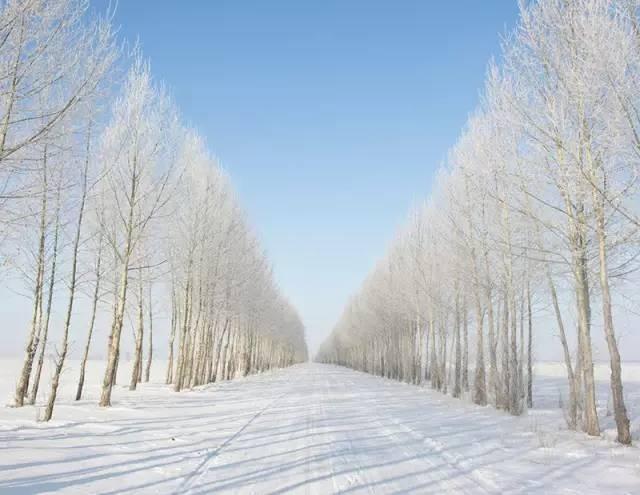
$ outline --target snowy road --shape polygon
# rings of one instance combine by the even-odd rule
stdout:
[[[516,419],[488,408],[476,407],[425,389],[397,383],[340,368],[312,363],[176,395],[160,385],[147,385],[136,395],[118,389],[119,404],[107,412],[88,402],[60,407],[59,415],[64,418],[44,426],[19,417],[14,409],[0,415],[0,494],[48,493],[117,494],[125,493],[228,494],[398,494],[402,493],[435,494],[561,493],[606,494],[640,493],[640,450],[620,448],[601,440],[590,440],[578,434],[558,430],[556,419],[547,419],[543,411]]]

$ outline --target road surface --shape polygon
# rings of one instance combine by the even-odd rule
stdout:
[[[204,494],[447,494],[552,493],[607,494],[640,493],[640,460],[637,449],[622,449],[602,440],[590,440],[579,434],[558,430],[557,419],[546,419],[548,410],[515,418],[487,407],[478,407],[424,388],[394,382],[341,368],[317,364],[307,364],[176,394],[161,385],[144,385],[141,391],[130,394],[119,387],[116,406],[107,412],[88,402],[62,406],[58,412],[63,418],[46,425],[13,418],[0,421],[0,493]]]

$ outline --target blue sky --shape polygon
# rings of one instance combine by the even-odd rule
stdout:
[[[233,180],[234,185],[273,262],[278,282],[304,318],[312,350],[329,333],[349,295],[355,292],[375,261],[380,258],[413,204],[428,196],[436,171],[477,102],[489,58],[498,55],[501,36],[515,25],[518,10],[515,0],[407,1],[196,1],[120,0],[114,19],[123,36],[131,41],[138,38],[157,78],[165,82],[189,124],[198,128]],[[92,0],[98,9],[108,5],[107,0]]]

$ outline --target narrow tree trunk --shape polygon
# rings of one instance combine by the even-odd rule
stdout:
[[[617,442],[624,444],[631,444],[632,440],[630,429],[630,424],[624,400],[623,388],[621,372],[621,360],[615,335],[612,306],[608,273],[607,248],[604,205],[594,191],[596,207],[599,262],[600,280],[600,286],[602,294],[602,307],[605,333],[610,359],[611,378],[610,382],[617,432]]]
[[[124,320],[129,278],[128,277],[133,235],[132,230],[133,226],[131,220],[128,236],[127,247],[125,247],[126,254],[122,263],[120,281],[118,285],[119,291],[116,297],[114,317],[110,334],[108,350],[107,365],[103,381],[101,397],[99,405],[102,407],[109,407],[111,403],[112,388],[116,380],[117,370],[117,364],[119,359],[120,341]],[[133,216],[133,208],[130,215]]]
[[[436,342],[435,325],[434,318],[435,317],[431,316],[429,322],[430,344],[430,365],[431,387],[435,389],[440,389],[440,382],[438,362],[436,348]]]
[[[586,239],[584,229],[583,207],[579,211],[578,225],[574,239],[574,267],[578,309],[578,317],[580,336],[580,350],[582,379],[584,390],[584,428],[588,435],[595,436],[600,436],[599,420],[597,416],[591,338],[591,314],[588,275],[587,268]]]
[[[486,384],[485,373],[484,352],[483,329],[483,313],[478,295],[476,290],[475,300],[476,298],[476,321],[477,325],[476,346],[476,366],[474,382],[473,402],[479,405],[486,405],[487,401],[486,394]]]
[[[518,358],[517,335],[517,313],[515,301],[515,297],[512,293],[511,311],[510,342],[510,359],[509,363],[511,380],[510,385],[509,408],[510,413],[514,415],[520,414],[519,402],[520,394],[518,386]]]
[[[532,322],[532,304],[530,284],[527,280],[527,287],[526,291],[527,303],[528,327],[528,336],[527,343],[528,341],[527,360],[527,406],[530,410],[533,406],[533,380],[532,351],[533,345]]]
[[[91,314],[85,347],[84,350],[80,368],[80,373],[75,400],[77,401],[82,398],[83,389],[85,378],[86,366],[88,359],[97,312],[97,308],[100,294],[101,269],[102,251],[103,246],[102,239],[102,234],[100,234],[96,264],[96,268],[95,273],[96,279],[93,296]]]
[[[175,292],[175,286],[172,286],[172,306],[171,327],[169,339],[169,352],[165,383],[170,385],[173,381],[174,355],[174,345],[176,330],[180,318],[178,305]]]
[[[510,362],[509,339],[510,312],[506,292],[503,303],[503,318],[501,335],[502,365],[502,377],[503,387],[501,405],[503,409],[507,410],[509,409],[510,387],[511,383]]]
[[[223,358],[222,355],[222,351],[225,338],[229,328],[230,321],[228,317],[227,317],[218,342],[217,349],[215,356],[215,360],[213,363],[213,373],[212,382],[216,382],[220,376],[220,372],[221,362]]]
[[[176,391],[182,390],[185,376],[185,369],[187,365],[186,361],[189,348],[190,327],[191,313],[192,309],[191,298],[192,287],[191,282],[191,263],[189,263],[189,268],[187,272],[187,283],[185,288],[183,320],[181,324],[177,360],[177,364],[175,372],[174,389]]]
[[[58,187],[56,202],[54,237],[52,260],[48,291],[46,312],[44,315],[44,323],[42,323],[42,336],[39,355],[32,383],[32,387],[29,402],[31,404],[35,404],[37,397],[48,339],[48,333],[52,309],[53,295],[55,284],[57,268],[57,262],[59,246],[60,216],[60,201],[61,187]]]
[[[25,350],[25,355],[14,398],[14,403],[16,407],[22,407],[24,404],[24,399],[27,395],[34,358],[38,347],[39,339],[39,329],[41,329],[42,309],[42,302],[44,281],[45,263],[45,246],[47,226],[47,200],[48,196],[47,149],[45,144],[43,157],[42,182],[42,197],[40,215],[39,237],[36,273],[34,292],[34,301],[30,332],[29,333]],[[2,139],[2,146],[4,143],[4,133]]]
[[[493,303],[493,298],[491,282],[489,278],[490,271],[487,250],[485,250],[485,269],[487,273],[486,289],[487,309],[487,315],[489,358],[489,395],[494,405],[497,405],[499,398],[499,386],[497,360],[497,344],[496,327]]]
[[[442,340],[442,357],[441,362],[442,366],[440,374],[442,378],[442,390],[444,394],[447,394],[448,390],[447,357],[447,340],[446,325],[446,321],[443,321],[440,328],[440,332]]]
[[[144,333],[144,310],[143,287],[143,283],[141,270],[139,270],[139,276],[138,313],[138,322],[135,343],[135,348],[134,363],[129,388],[132,391],[136,390],[140,377],[142,362],[143,339]]]
[[[73,245],[68,305],[64,323],[62,344],[61,349],[58,355],[49,398],[45,411],[43,420],[48,421],[51,419],[57,395],[60,375],[63,369],[68,350],[69,331],[70,327],[76,291],[78,254],[80,243],[83,219],[88,189],[88,178],[90,155],[91,134],[89,129],[87,136],[87,143],[85,164],[82,176],[82,193]]]
[[[526,301],[524,292],[521,296],[520,309],[520,338],[518,376],[518,387],[520,400],[526,399],[526,392],[524,383],[525,351],[525,307]],[[520,407],[522,410],[522,403]]]
[[[153,356],[153,307],[152,294],[151,283],[149,286],[148,313],[149,321],[148,344],[148,350],[147,361],[145,369],[144,380],[145,382],[149,382]]]
[[[431,339],[429,327],[427,324],[424,329],[425,343],[424,347],[425,357],[425,367],[424,376],[425,380],[430,381],[431,379],[430,349],[430,343]],[[381,359],[382,357],[382,353],[379,348],[378,352],[379,352]],[[381,360],[381,371],[383,366]],[[383,370],[380,374],[383,375]]]
[[[456,288],[455,315],[455,359],[454,382],[454,387],[452,395],[457,398],[460,397],[462,388],[461,383],[462,362],[461,336],[460,299],[458,290]]]
[[[462,388],[466,393],[469,389],[469,374],[468,370],[469,366],[468,364],[469,360],[468,333],[468,312],[467,307],[466,296],[463,300],[462,316],[463,334],[463,350],[462,373]]]

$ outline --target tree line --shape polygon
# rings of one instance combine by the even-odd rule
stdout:
[[[15,274],[29,292],[32,309],[26,334],[25,352],[13,399],[16,407],[37,402],[46,352],[53,353],[53,371],[42,420],[51,419],[71,339],[84,342],[75,400],[81,399],[85,383],[86,364],[94,344],[94,328],[104,320],[109,327],[100,405],[109,407],[122,353],[122,333],[128,327],[134,335],[133,364],[129,387],[133,391],[141,381],[148,381],[157,343],[153,340],[154,324],[168,320],[168,363],[165,381],[177,390],[305,361],[307,354],[302,321],[275,283],[269,263],[233,191],[229,179],[196,131],[182,124],[178,110],[163,85],[152,78],[149,65],[138,48],[127,49],[115,34],[110,13],[101,15],[90,8],[88,0],[4,0],[0,4],[0,253],[5,280]],[[53,343],[48,335],[58,313],[60,339]],[[88,308],[88,321],[78,321],[78,305]]]
[[[516,415],[532,405],[533,349],[536,335],[556,333],[566,370],[569,394],[565,412],[568,426],[594,436],[600,435],[594,376],[593,325],[603,329],[610,366],[610,395],[619,443],[630,444],[632,440],[624,397],[616,319],[616,301],[636,294],[632,274],[638,269],[640,217],[638,187],[640,168],[640,21],[637,0],[540,0],[521,4],[518,26],[504,40],[499,61],[490,62],[480,102],[440,171],[431,197],[415,213],[346,308],[335,329],[318,353],[317,359],[408,382],[430,381],[432,387],[457,398],[468,393],[475,404],[488,404]],[[553,328],[534,326],[536,314],[550,314]]]

